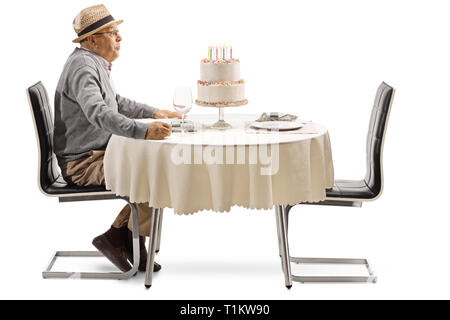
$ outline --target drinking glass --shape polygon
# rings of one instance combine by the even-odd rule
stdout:
[[[173,103],[174,107],[175,110],[182,115],[182,121],[181,126],[182,132],[184,135],[184,123],[185,115],[191,110],[192,106],[193,99],[192,98],[192,91],[191,87],[176,87],[174,93]]]

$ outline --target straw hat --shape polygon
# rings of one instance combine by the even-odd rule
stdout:
[[[79,37],[75,39],[71,42],[78,43],[84,39],[104,28],[121,24],[123,20],[116,21],[110,14],[109,12],[103,4],[99,4],[82,10],[75,18],[73,22],[73,27],[78,36]]]

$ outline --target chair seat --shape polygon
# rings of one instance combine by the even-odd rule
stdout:
[[[326,190],[326,194],[327,198],[341,198],[362,199],[372,199],[376,197],[375,193],[371,191],[364,180],[336,180],[332,188]]]
[[[82,186],[82,187],[74,185],[69,184],[60,176],[54,183],[49,186],[45,187],[43,191],[49,194],[54,195],[78,194],[87,193],[107,192],[108,191],[104,185],[94,186]]]

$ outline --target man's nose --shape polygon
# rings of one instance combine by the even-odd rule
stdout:
[[[118,42],[122,41],[122,38],[120,34],[117,34],[116,39],[117,43]]]

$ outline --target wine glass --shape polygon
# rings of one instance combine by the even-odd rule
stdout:
[[[182,115],[182,121],[181,125],[182,133],[184,133],[184,119],[186,114],[191,110],[192,106],[193,99],[192,98],[192,91],[191,87],[176,87],[174,93],[173,103],[174,107],[175,110]]]

